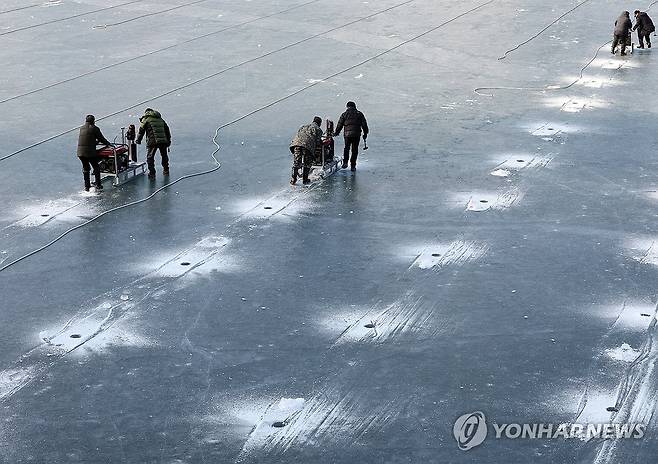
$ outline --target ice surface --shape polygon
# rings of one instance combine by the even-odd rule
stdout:
[[[0,273],[0,462],[329,463],[498,463],[653,462],[656,454],[656,317],[658,266],[653,108],[657,108],[655,48],[619,58],[603,47],[579,80],[581,69],[609,37],[619,9],[610,2],[587,2],[500,61],[498,56],[539,32],[574,5],[573,0],[493,2],[466,13],[481,3],[419,0],[374,2],[259,0],[137,2],[6,0],[1,7],[0,171],[0,267],[30,253],[100,213],[154,195],[150,199],[107,214]],[[141,178],[100,192],[83,192],[81,165],[76,156],[77,128],[90,112],[111,141],[148,106],[160,110],[172,129],[171,175],[165,179],[156,157],[157,179]],[[290,186],[290,138],[316,115],[337,121],[348,100],[354,100],[370,122],[369,151],[359,153],[357,172],[344,170],[309,187]],[[630,441],[500,440],[492,439],[464,454],[452,436],[455,418],[478,409],[495,422],[647,421],[647,439]],[[214,137],[221,169],[185,179],[158,192],[168,182],[213,168]],[[473,92],[483,86],[508,87],[486,98]],[[335,152],[341,158],[344,141],[338,136]]]

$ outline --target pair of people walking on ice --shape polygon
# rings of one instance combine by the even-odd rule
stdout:
[[[615,22],[612,45],[612,54],[615,54],[617,46],[621,44],[621,55],[626,56],[626,48],[629,44],[629,38],[631,31],[637,31],[639,44],[639,48],[644,49],[645,40],[648,48],[651,48],[650,34],[655,31],[655,27],[651,19],[647,13],[636,9],[634,13],[636,23],[633,27],[629,11],[624,11]]]
[[[295,186],[299,173],[299,168],[302,168],[303,185],[310,183],[309,176],[314,160],[316,149],[322,142],[323,131],[320,127],[322,123],[322,119],[316,115],[312,124],[301,126],[290,144],[290,150],[293,155],[293,165],[290,183]],[[344,148],[342,168],[347,168],[349,161],[352,171],[356,171],[356,165],[360,140],[363,132],[363,138],[366,142],[369,131],[366,119],[362,112],[358,111],[354,102],[350,101],[346,106],[346,110],[339,118],[334,135],[338,136],[343,131],[345,144]]]

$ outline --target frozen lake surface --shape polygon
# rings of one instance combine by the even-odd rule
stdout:
[[[375,1],[321,0],[4,0],[0,9],[0,270],[0,462],[7,463],[529,463],[599,463],[652,462],[658,452],[657,391],[658,166],[655,160],[658,64],[653,50],[637,50],[626,58],[609,54],[612,25],[621,10],[648,7],[610,0]],[[169,182],[159,174],[154,183],[143,177],[98,195],[82,193],[81,163],[76,159],[77,129],[90,112],[110,140],[148,108],[157,108],[172,128],[171,180],[214,168],[213,152],[222,167],[163,189],[144,202],[111,210],[149,196]],[[317,115],[337,120],[349,99],[368,117],[371,133],[355,174],[346,169],[307,188],[289,186],[291,159],[288,144],[298,127]],[[496,439],[492,424],[641,423],[648,425],[643,439]],[[490,426],[487,441],[467,452],[461,451],[452,433],[456,418],[482,410]],[[107,211],[26,259],[11,263]]]

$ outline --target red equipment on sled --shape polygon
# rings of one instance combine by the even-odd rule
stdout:
[[[122,128],[122,143],[115,143],[100,150],[97,153],[100,158],[99,165],[103,180],[107,178],[113,178],[113,185],[117,186],[126,182],[137,176],[144,174],[146,170],[146,162],[137,163],[137,148],[134,142],[134,136],[135,130],[134,125],[130,125],[126,134],[126,128]]]
[[[327,178],[339,170],[339,163],[334,154],[334,122],[328,119],[326,121],[326,129],[322,139],[322,143],[321,146],[317,147],[314,159],[313,167],[311,171],[310,178],[312,180]]]

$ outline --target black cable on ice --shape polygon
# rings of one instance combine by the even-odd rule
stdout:
[[[144,1],[142,0],[133,0],[128,2],[87,12],[78,14],[71,16],[52,20],[37,24],[22,27],[3,32],[0,33],[0,36],[3,36],[18,32],[35,28],[51,24],[65,21],[88,15],[109,10],[132,4]]]
[[[67,83],[131,62],[165,51],[224,32],[278,15],[283,14],[319,1],[321,0],[312,0],[307,2],[300,4],[269,14],[239,23],[208,33],[162,48],[104,66],[51,84],[20,94],[0,100],[0,104],[15,100],[30,95]]]
[[[216,72],[187,83],[158,95],[141,101],[128,107],[123,108],[95,119],[99,121],[109,118],[159,99],[203,82],[240,67],[273,55],[314,39],[332,32],[371,18],[394,9],[413,2],[417,0],[406,0],[406,1],[338,26],[332,28],[263,54],[228,67]],[[22,148],[0,158],[0,162],[48,142],[78,130],[80,126],[76,126],[37,142]]]
[[[571,9],[567,11],[553,21],[534,35],[512,48],[508,50],[501,56],[496,59],[501,60],[506,58],[511,53],[517,50],[528,43],[537,38],[547,30],[554,25],[559,21],[573,12],[585,4],[591,2],[591,0],[584,0]]]
[[[32,8],[37,7],[43,5],[41,4],[31,4],[33,5],[21,6],[23,7],[18,7],[11,9],[0,11],[0,15],[23,10]]]
[[[183,176],[159,188],[145,198],[112,208],[97,215],[85,222],[71,228],[46,244],[8,263],[0,268],[0,272],[50,247],[74,231],[84,227],[109,214],[150,200],[158,193],[183,180],[212,173],[220,169],[222,164],[216,159],[216,154],[220,151],[221,147],[217,140],[220,131],[266,109],[270,108],[303,92],[323,82],[360,67],[425,36],[459,19],[492,3],[497,0],[489,0],[419,34],[358,63],[350,66],[327,76],[322,80],[312,83],[232,120],[217,127],[212,142],[217,148],[210,154],[215,164],[213,168],[203,171]],[[361,17],[360,21],[366,19]]]
[[[126,20],[121,21],[114,23],[98,25],[92,26],[95,28],[106,28],[120,25],[141,19],[147,17],[149,17],[165,13],[186,7],[196,4],[208,1],[210,0],[196,0],[194,1],[172,7],[154,12],[141,15],[130,18]]]

